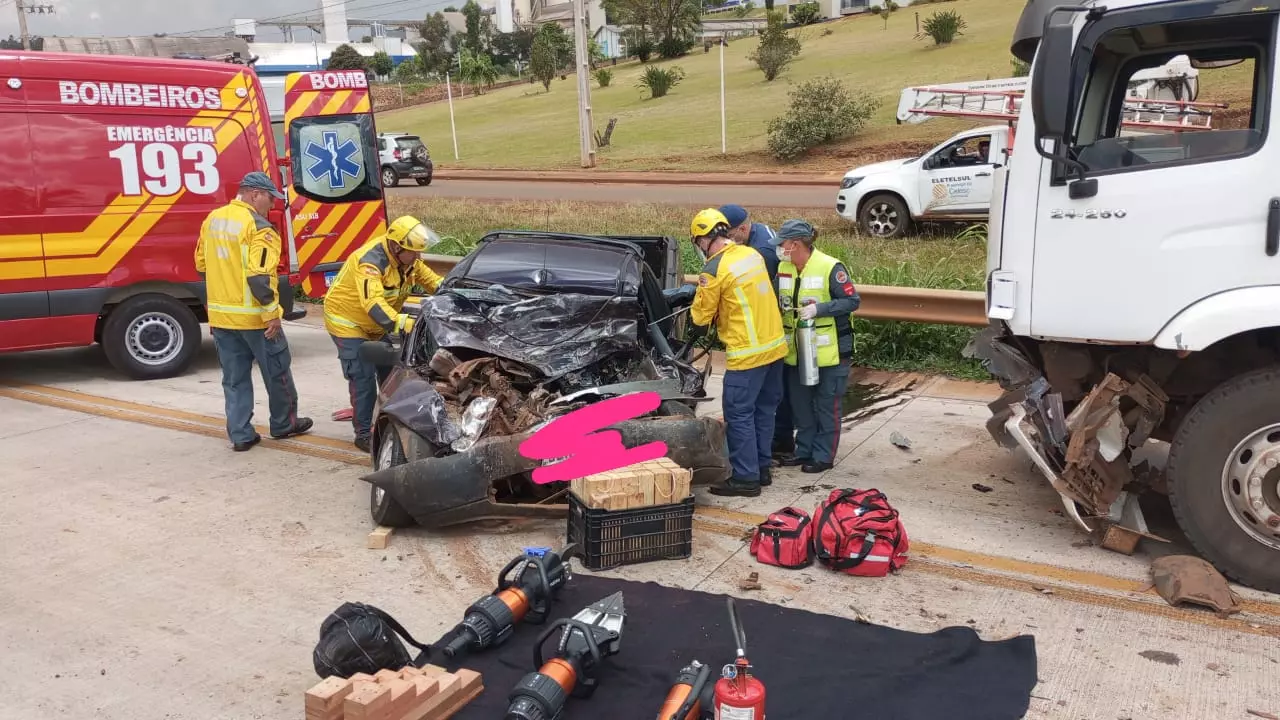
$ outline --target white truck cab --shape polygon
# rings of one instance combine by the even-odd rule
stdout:
[[[1024,449],[1063,498],[1065,509],[1082,528],[1104,532],[1116,547],[1147,533],[1135,496],[1145,488],[1168,493],[1178,524],[1197,550],[1227,576],[1245,585],[1280,593],[1280,182],[1280,77],[1276,54],[1280,0],[1110,0],[1063,7],[1059,0],[1030,0],[1016,28],[1011,52],[1033,66],[1009,162],[995,170],[988,248],[987,314],[992,324],[969,347],[1000,380],[1007,393],[991,405],[994,416],[987,426],[1000,443]],[[1236,122],[1182,133],[1122,134],[1125,84],[1133,74],[1184,54],[1201,72],[1201,94],[1228,87],[1238,114]],[[1170,443],[1163,474],[1135,461],[1134,453],[1153,439]]]
[[[886,238],[899,237],[909,232],[913,223],[923,221],[980,221],[986,219],[990,208],[994,169],[1003,163],[1008,145],[1009,129],[1008,125],[992,125],[958,133],[918,158],[882,162],[853,169],[844,176],[836,201],[837,212],[845,219],[856,223],[864,234]]]

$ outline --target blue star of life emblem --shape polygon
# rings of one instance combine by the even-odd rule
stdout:
[[[359,178],[361,167],[353,158],[360,152],[357,144],[349,139],[339,144],[339,134],[334,131],[324,131],[320,143],[312,141],[308,143],[304,154],[315,161],[308,166],[307,171],[313,181],[326,180],[329,187],[335,189],[343,187],[344,177]]]

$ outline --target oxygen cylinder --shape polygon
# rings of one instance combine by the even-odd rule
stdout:
[[[803,386],[816,386],[819,381],[819,370],[817,360],[817,352],[815,322],[811,319],[807,320],[800,319],[797,324],[796,333],[797,366],[799,373],[800,381]],[[804,305],[814,304],[816,300],[808,299]]]

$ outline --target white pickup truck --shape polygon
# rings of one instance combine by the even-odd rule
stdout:
[[[1005,164],[1028,78],[1022,77],[904,88],[896,114],[897,123],[917,124],[935,116],[999,121],[1004,124],[981,127],[958,133],[917,158],[894,160],[858,167],[845,174],[837,196],[836,211],[845,219],[856,223],[863,234],[886,238],[905,236],[916,222],[980,222],[988,220],[994,170]],[[1194,102],[1199,92],[1199,73],[1186,56],[1178,56],[1163,65],[1134,73],[1127,85],[1123,114],[1125,135],[1185,129],[1209,129],[1213,109],[1225,106]]]
[[[989,214],[994,169],[1004,163],[1009,140],[1008,124],[982,127],[958,133],[918,158],[893,160],[855,168],[846,174],[837,197],[836,210],[843,218],[856,222],[863,233],[877,237],[894,238],[907,234],[914,221],[983,221]]]

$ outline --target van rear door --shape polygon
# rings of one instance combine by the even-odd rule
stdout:
[[[377,142],[367,78],[362,71],[327,71],[289,74],[285,83],[285,129],[291,189],[290,208],[293,236],[297,252],[298,272],[307,297],[322,298],[345,258],[361,244],[385,232],[387,221],[383,192],[379,179]]]

